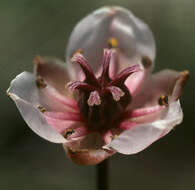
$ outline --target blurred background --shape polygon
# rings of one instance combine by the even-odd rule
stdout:
[[[54,56],[64,59],[65,48],[70,34],[74,26],[80,19],[93,10],[105,5],[120,5],[132,10],[134,14],[145,21],[153,31],[156,41],[157,48],[156,71],[165,68],[169,68],[179,70],[190,70],[191,76],[185,89],[182,98],[182,105],[184,112],[184,122],[180,125],[167,136],[163,138],[144,151],[132,156],[116,155],[111,158],[110,169],[110,189],[115,190],[121,189],[138,190],[146,189],[153,190],[195,190],[195,125],[194,127],[195,105],[195,32],[195,0],[189,0],[89,0],[41,0],[37,1],[33,0],[21,0],[17,1],[5,0],[0,0],[0,94],[0,115],[1,119],[0,134],[0,189],[5,190],[13,189],[16,190],[32,190],[36,189],[59,190],[76,190],[80,189],[91,190],[95,189],[95,167],[85,167],[77,166],[68,159],[65,154],[62,146],[50,143],[42,139],[33,133],[27,126],[21,117],[13,102],[7,97],[5,92],[8,87],[11,80],[18,74],[25,70],[32,71],[32,61],[35,55],[47,55]]]

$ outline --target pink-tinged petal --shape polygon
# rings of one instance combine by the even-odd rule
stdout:
[[[100,70],[100,64],[103,59],[103,49],[109,46],[111,40],[112,40],[118,55],[118,61],[115,62],[120,66],[116,69],[120,70],[128,65],[135,64],[136,57],[148,56],[153,62],[155,57],[155,45],[152,33],[147,25],[133,15],[131,12],[124,8],[111,6],[112,7],[104,7],[91,13],[79,22],[74,29],[70,37],[69,43],[67,49],[66,57],[70,67],[74,67],[74,77],[81,76],[78,73],[79,70],[77,65],[73,65],[70,60],[73,55],[78,49],[82,51],[83,54],[92,65],[91,65],[94,71],[97,72]]]
[[[149,107],[154,106],[159,104],[159,98],[162,96],[167,96],[168,98],[168,103],[169,103],[178,99],[184,86],[189,74],[190,73],[186,71],[184,72],[179,72],[171,70],[163,70],[153,75],[145,80],[143,84],[137,92],[135,96],[133,97],[132,102],[129,109],[131,110],[142,107]]]
[[[125,154],[134,154],[139,152],[143,150],[160,138],[168,133],[175,126],[181,123],[183,119],[183,115],[181,107],[179,101],[175,102],[173,102],[169,105],[169,109],[167,113],[163,119],[151,123],[141,124],[131,128],[130,129],[123,132],[108,145],[107,145],[103,148],[114,150],[120,153]]]
[[[44,106],[48,107],[48,110],[61,111],[66,111],[79,112],[78,105],[77,107],[77,102],[71,98],[69,98],[59,93],[58,92],[57,90],[52,87],[48,85],[45,88],[40,90],[39,93],[40,99],[43,103]]]
[[[25,101],[30,103],[31,104],[36,107],[41,106],[43,106],[46,110],[47,111],[69,111],[78,112],[78,108],[75,101],[62,95],[55,90],[55,89],[48,85],[46,87],[42,88],[38,88],[37,85],[37,79],[32,73],[26,72],[24,72],[20,74],[11,82],[11,85],[8,91],[11,93],[15,94],[19,97]]]
[[[157,105],[154,106],[141,108],[140,108],[130,111],[128,115],[127,114],[128,121],[134,122],[138,124],[140,123],[144,124],[143,123],[153,122],[157,120],[162,119],[167,112],[168,108],[167,106]]]
[[[45,118],[48,124],[55,130],[63,135],[67,129],[73,129],[78,127],[82,124],[79,122],[69,120],[65,120],[57,119],[45,116]]]
[[[62,94],[68,94],[66,87],[65,89],[65,84],[70,81],[69,77],[69,73],[67,71],[65,67],[66,66],[64,62],[56,58],[47,57],[43,57],[37,56],[34,60],[35,64],[34,67],[34,71],[35,75],[42,77],[46,83],[53,87],[59,92]]]
[[[66,142],[68,143],[63,144],[64,148],[66,151],[69,158],[74,162],[79,165],[94,165],[99,163],[102,161],[115,153],[115,151],[109,150],[103,150],[102,147],[104,144],[104,142],[100,134],[98,133],[89,133],[83,138],[78,139],[74,141],[75,140]]]
[[[82,121],[82,119],[80,115],[80,113],[68,112],[50,112],[46,111],[44,114],[46,117],[55,119],[64,120],[78,121]]]
[[[65,138],[55,130],[54,130],[49,126],[42,113],[39,109],[33,106],[33,105],[17,96],[17,94],[12,93],[12,89],[11,88],[8,92],[8,95],[12,98],[20,112],[23,118],[27,124],[36,134],[45,139],[51,142],[56,143],[63,143],[67,142]]]
[[[159,111],[165,107],[158,105],[154,106],[145,108],[142,108],[136,109],[130,112],[129,117],[129,118],[133,118],[138,117],[145,116],[149,114],[155,113],[155,112]]]

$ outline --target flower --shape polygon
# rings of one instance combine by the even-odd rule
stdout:
[[[82,165],[93,165],[99,163],[117,152],[124,154],[134,154],[141,151],[171,131],[174,127],[182,122],[183,115],[179,100],[180,95],[189,74],[188,71],[179,72],[167,69],[151,75],[154,66],[155,52],[155,44],[152,33],[147,25],[137,18],[129,11],[120,7],[103,7],[84,18],[78,23],[71,34],[66,53],[66,64],[57,59],[46,57],[36,57],[34,61],[34,74],[28,72],[24,72],[18,75],[11,83],[8,93],[15,103],[27,124],[33,131],[46,140],[56,143],[62,143],[69,157],[76,163]]]

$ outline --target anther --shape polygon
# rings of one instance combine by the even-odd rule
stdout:
[[[152,64],[152,62],[148,56],[143,56],[141,62],[142,60],[142,63],[144,67],[145,68],[149,68]]]
[[[160,97],[158,101],[159,105],[164,106],[168,106],[169,104],[168,100],[168,96],[167,95],[164,95],[160,96]]]
[[[46,112],[46,110],[43,106],[39,105],[37,107],[42,113]]]
[[[40,89],[45,88],[47,85],[44,80],[41,76],[37,76],[36,83],[37,87]]]
[[[74,132],[75,131],[71,128],[70,128],[66,130],[65,131],[63,135],[66,139],[71,136]]]
[[[91,91],[89,98],[87,102],[89,106],[100,105],[101,103],[101,99],[98,92],[97,91],[93,91],[92,93]]]
[[[112,37],[108,40],[108,46],[110,49],[113,48],[117,48],[118,46],[118,40],[117,42],[116,38]]]
[[[83,54],[83,50],[80,48],[76,50],[73,55],[77,53]]]

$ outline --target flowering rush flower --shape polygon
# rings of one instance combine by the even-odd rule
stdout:
[[[41,137],[49,141],[56,143],[62,143],[69,157],[76,163],[82,165],[92,165],[97,164],[117,152],[124,154],[134,154],[140,152],[159,139],[171,131],[174,127],[182,122],[183,115],[179,100],[180,95],[189,74],[188,71],[179,72],[172,70],[164,70],[154,74],[150,74],[154,66],[155,52],[155,43],[151,32],[148,26],[126,9],[119,7],[103,7],[88,15],[77,24],[70,37],[66,54],[66,64],[57,59],[46,57],[36,57],[34,61],[34,73],[24,72],[18,75],[11,83],[8,94],[14,101],[22,116],[30,128]]]

